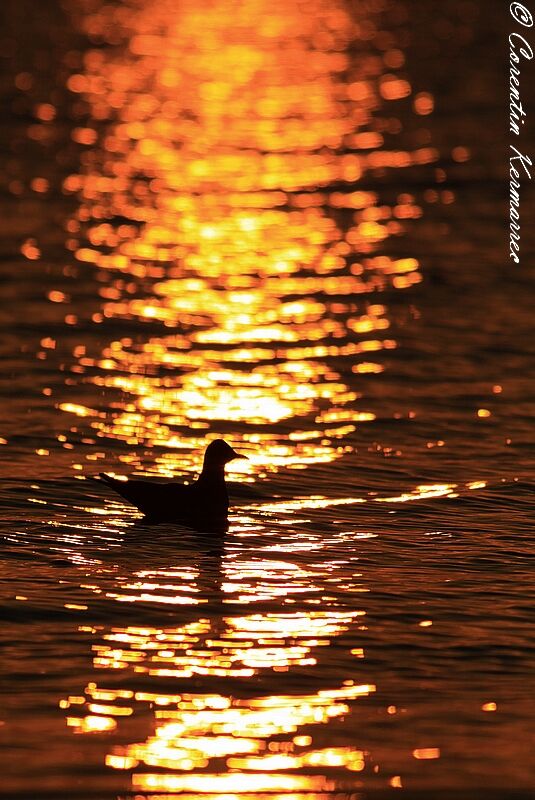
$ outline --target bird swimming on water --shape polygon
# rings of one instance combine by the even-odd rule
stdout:
[[[248,457],[234,451],[223,439],[211,441],[205,452],[202,471],[197,480],[191,485],[183,485],[175,482],[157,483],[140,480],[120,480],[100,472],[100,480],[110,487],[140,510],[144,514],[146,523],[173,522],[199,530],[210,531],[225,531],[228,527],[228,516],[229,501],[225,479],[225,465],[232,460]]]

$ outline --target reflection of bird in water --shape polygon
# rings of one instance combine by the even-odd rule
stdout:
[[[212,442],[206,449],[202,471],[198,479],[192,485],[182,485],[174,482],[160,483],[138,480],[122,481],[100,472],[100,480],[113,489],[145,514],[145,521],[154,523],[172,521],[198,530],[211,531],[225,531],[229,525],[227,519],[229,503],[225,479],[225,465],[232,460],[247,457],[237,453],[224,441],[220,439]]]

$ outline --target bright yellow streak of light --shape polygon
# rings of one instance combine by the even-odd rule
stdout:
[[[286,754],[276,754],[250,758],[229,758],[226,765],[232,769],[257,770],[269,770],[273,771],[303,768],[307,766],[318,767],[345,767],[353,771],[360,771],[364,769],[364,753],[349,747],[333,747],[320,750],[311,750],[305,753],[297,755]]]
[[[323,497],[315,498],[307,497],[286,501],[278,501],[270,503],[265,503],[258,506],[245,507],[244,510],[251,508],[259,508],[263,511],[277,513],[286,513],[308,509],[318,509],[331,507],[341,505],[348,505],[366,502],[363,498],[327,498]]]
[[[420,748],[413,750],[413,757],[418,760],[427,760],[436,759],[440,758],[440,748]]]
[[[113,731],[117,726],[116,720],[110,717],[93,715],[89,715],[83,718],[67,717],[67,725],[76,729],[75,733],[99,733]]]
[[[139,791],[171,791],[176,792],[193,791],[202,795],[212,792],[220,794],[237,793],[269,792],[320,791],[333,791],[335,786],[334,782],[322,776],[295,776],[262,774],[248,775],[245,782],[242,775],[229,773],[199,775],[149,774],[141,774],[135,773],[132,777],[132,788]]]
[[[374,498],[375,502],[382,502],[397,503],[414,501],[419,500],[425,500],[440,497],[451,497],[456,496],[454,490],[458,484],[434,484],[432,485],[422,485],[418,486],[409,493],[404,493],[398,496],[378,498]]]
[[[61,403],[58,407],[62,410],[80,417],[93,416],[98,416],[98,412],[93,409],[87,407],[79,404],[69,403]]]

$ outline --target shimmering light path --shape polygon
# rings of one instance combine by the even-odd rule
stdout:
[[[379,23],[373,16],[356,14],[344,5],[319,2],[303,11],[299,3],[224,2],[199,11],[195,3],[160,2],[100,8],[78,18],[81,28],[112,47],[85,52],[82,71],[69,76],[68,87],[84,101],[90,115],[88,126],[76,128],[72,136],[88,147],[82,172],[68,176],[63,188],[79,197],[80,208],[69,224],[69,245],[80,263],[98,266],[102,307],[91,319],[96,326],[106,320],[132,321],[138,334],[113,340],[96,357],[81,348],[73,371],[87,376],[82,381],[118,394],[111,410],[67,403],[59,408],[89,422],[83,428],[103,446],[117,440],[132,446],[120,458],[132,468],[172,476],[188,465],[188,453],[232,423],[232,439],[251,444],[251,464],[237,466],[253,475],[278,467],[330,462],[351,451],[344,438],[375,415],[362,406],[358,375],[382,371],[378,353],[397,345],[389,335],[388,309],[373,294],[388,287],[404,289],[420,281],[417,258],[390,258],[379,250],[384,240],[402,232],[406,221],[422,214],[412,195],[401,193],[394,204],[381,203],[376,192],[358,188],[371,169],[388,165],[393,169],[431,162],[437,154],[429,147],[407,152],[382,148],[385,121],[376,110],[411,94],[410,83],[396,74],[404,59],[394,41],[379,55],[367,49],[351,58],[348,52],[366,28],[368,39]],[[151,324],[150,334],[142,336],[143,322]],[[263,462],[253,456],[261,446]]]

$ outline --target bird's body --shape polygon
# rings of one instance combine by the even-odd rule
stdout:
[[[247,458],[238,454],[223,440],[215,440],[208,447],[205,454],[203,468],[199,477],[192,485],[184,485],[173,482],[161,483],[138,480],[123,481],[101,473],[100,479],[141,511],[146,516],[146,521],[154,523],[170,521],[201,530],[226,530],[229,502],[225,479],[225,464],[236,458]]]

